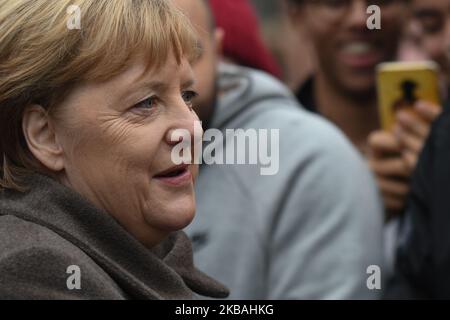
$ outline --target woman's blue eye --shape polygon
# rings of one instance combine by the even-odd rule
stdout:
[[[150,97],[142,101],[135,105],[136,108],[147,109],[151,109],[156,106],[155,105],[157,101],[157,98],[155,97]]]
[[[199,95],[194,91],[184,91],[182,95],[183,99],[189,106],[192,105],[193,101],[193,99],[197,97]]]

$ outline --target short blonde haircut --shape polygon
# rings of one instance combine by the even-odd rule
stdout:
[[[0,188],[24,190],[20,184],[21,178],[35,171],[43,170],[28,148],[23,135],[22,118],[24,110],[31,104],[38,104],[44,107],[48,112],[52,112],[74,86],[85,81],[103,81],[124,71],[135,54],[142,53],[147,55],[150,68],[159,67],[165,63],[168,56],[173,52],[179,63],[183,55],[192,61],[197,53],[194,33],[186,17],[174,7],[169,0],[0,0]],[[72,4],[79,7],[81,15],[81,29],[69,29],[67,23],[70,17],[67,10]]]

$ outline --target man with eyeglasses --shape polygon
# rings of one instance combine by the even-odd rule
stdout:
[[[311,40],[313,50],[312,54],[316,61],[316,69],[313,77],[308,80],[297,92],[298,98],[307,109],[320,114],[331,120],[346,134],[357,148],[365,154],[369,152],[367,138],[370,133],[379,128],[379,123],[376,98],[376,87],[375,68],[378,63],[395,59],[403,25],[406,20],[405,1],[398,0],[377,0],[373,1],[353,0],[288,0],[289,12],[295,27],[301,32],[306,32],[306,36]],[[381,11],[381,29],[370,30],[367,26],[368,17],[367,8],[373,4],[378,5]]]

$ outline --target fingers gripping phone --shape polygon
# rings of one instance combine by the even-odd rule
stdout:
[[[438,66],[433,62],[423,61],[425,62],[393,62],[380,64],[377,68],[377,83],[379,112],[382,130],[392,130],[395,124],[395,118],[397,111],[406,110],[414,113],[414,104],[420,100],[428,101],[437,105],[441,105],[438,75]]]

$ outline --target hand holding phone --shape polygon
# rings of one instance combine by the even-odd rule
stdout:
[[[384,202],[388,217],[401,213],[404,207],[409,190],[410,176],[416,165],[418,157],[429,133],[432,122],[442,110],[439,106],[439,90],[437,72],[437,67],[432,63],[388,63],[380,65],[378,69],[378,81],[379,111],[382,129],[371,134],[368,141],[369,149],[369,164],[376,177]]]
[[[388,131],[393,130],[396,123],[399,112],[409,112],[417,116],[421,116],[417,109],[416,105],[421,101],[429,103],[438,106],[441,104],[439,91],[438,72],[438,66],[433,62],[400,62],[382,63],[377,68],[377,81],[379,113],[382,129]]]
[[[394,133],[401,145],[403,150],[402,155],[406,163],[411,171],[415,168],[418,158],[422,150],[431,129],[432,122],[441,112],[441,107],[425,101],[418,101],[414,107],[414,113],[400,112],[397,116],[397,123],[394,128]]]

